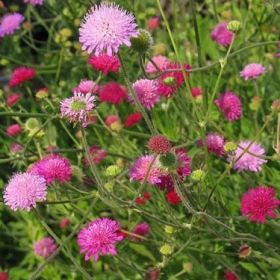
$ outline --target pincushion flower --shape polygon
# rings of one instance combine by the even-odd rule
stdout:
[[[13,93],[9,95],[6,100],[8,106],[11,107],[17,103],[21,98],[21,95],[17,93]]]
[[[10,14],[3,15],[5,16],[0,20],[0,38],[5,36],[14,34],[20,27],[21,23],[24,21],[24,17],[19,13],[10,13]]]
[[[238,144],[238,148],[235,150],[234,155],[232,159],[234,162],[234,169],[238,171],[238,172],[242,171],[246,171],[259,172],[261,169],[263,164],[264,164],[268,161],[260,157],[265,155],[265,149],[260,145],[254,142],[253,143],[249,148],[250,143],[252,142],[247,140],[248,141],[242,141]],[[244,151],[249,147],[248,152]]]
[[[121,103],[127,99],[127,93],[124,87],[116,82],[110,82],[101,88],[99,96],[99,100],[102,102],[105,102],[116,105]]]
[[[62,183],[64,183],[71,180],[72,172],[70,162],[65,158],[57,154],[53,154],[46,156],[33,164],[29,171],[32,174],[38,175],[46,179],[47,184],[50,184],[56,181]]]
[[[234,273],[230,271],[225,271],[224,274],[224,279],[227,280],[239,280],[239,277]]]
[[[79,30],[79,40],[82,46],[82,50],[84,50],[91,54],[93,51],[97,56],[101,53],[106,53],[110,56],[118,52],[120,46],[124,44],[129,47],[131,45],[130,38],[137,36],[138,32],[134,16],[128,12],[122,9],[116,4],[106,2],[99,5],[94,5],[85,17],[83,22]]]
[[[141,80],[137,80],[133,85],[133,88],[137,96],[139,101],[143,107],[149,110],[153,108],[157,102],[158,103],[160,100],[160,95],[158,94],[157,87],[157,82],[153,80],[143,79],[139,79]],[[134,102],[132,96],[129,96],[130,101]]]
[[[240,76],[244,78],[244,80],[256,79],[257,78],[263,74],[264,74],[266,70],[264,66],[260,64],[255,63],[251,63],[251,64],[246,65],[242,71],[240,72]]]
[[[240,99],[237,95],[232,92],[226,92],[222,94],[221,94],[218,99],[215,100],[215,103],[222,112],[223,112],[224,116],[227,120],[231,122],[239,119],[242,115],[242,104]]]
[[[90,118],[92,111],[95,107],[95,96],[92,96],[90,93],[86,94],[79,93],[75,92],[72,97],[65,99],[61,101],[60,106],[61,116],[69,120],[69,122],[74,123],[81,123],[82,126],[85,127],[89,124]]]
[[[36,76],[36,72],[35,69],[27,67],[17,67],[12,73],[9,81],[9,85],[10,87],[14,87],[20,85],[26,81],[31,80]]]
[[[9,126],[8,125],[6,132],[8,136],[13,137],[19,135],[22,131],[22,129],[20,125],[18,124],[13,124]]]
[[[54,241],[51,237],[46,237],[38,241],[34,244],[34,251],[35,255],[42,257],[45,259],[47,259],[50,255],[56,251],[57,247]]]
[[[276,218],[277,216],[276,212],[277,208],[280,204],[280,200],[276,199],[276,193],[274,188],[270,187],[262,186],[257,186],[259,187],[249,189],[248,192],[244,193],[241,200],[241,211],[243,216],[247,216],[251,222],[264,223],[267,217]]]
[[[156,65],[161,71],[166,69],[167,68],[170,61],[167,57],[160,55],[152,57],[153,62],[156,64]],[[158,71],[158,70],[153,63],[149,61],[146,67],[145,71],[148,73],[157,73]]]
[[[118,243],[123,239],[123,235],[119,234],[120,229],[120,225],[117,221],[107,218],[99,218],[94,220],[84,227],[79,233],[77,238],[77,242],[80,247],[80,253],[85,254],[85,260],[88,261],[91,257],[95,261],[99,260],[99,255],[103,255],[110,254],[113,256],[117,255],[116,244]]]
[[[90,165],[90,160],[94,161],[92,162],[96,164],[102,163],[100,162],[107,156],[107,152],[103,149],[102,149],[95,145],[94,145],[89,148],[89,155],[88,155],[84,158],[84,162],[86,165]]]
[[[113,56],[110,56],[106,54],[102,54],[98,55],[93,55],[89,58],[88,62],[92,67],[94,69],[101,72],[105,75],[106,75],[110,72],[111,72],[115,73],[119,71],[120,65],[121,67],[120,62],[117,56],[111,55]]]
[[[234,33],[228,30],[227,27],[228,23],[226,22],[222,22],[215,26],[211,33],[211,39],[221,46],[229,46],[233,38],[234,34]]]
[[[156,16],[151,17],[148,21],[147,26],[148,30],[153,31],[159,27],[160,23],[160,18]]]
[[[132,113],[128,115],[124,122],[124,127],[127,128],[131,127],[135,125],[141,121],[143,117],[141,113],[137,112],[133,113]]]
[[[47,187],[46,182],[44,178],[40,176],[27,173],[18,173],[14,175],[9,181],[4,191],[4,203],[10,208],[14,211],[21,210],[25,210],[30,211],[31,209],[36,207],[36,203],[46,200],[47,193],[46,191]]]
[[[212,153],[220,157],[221,157],[225,154],[224,147],[225,142],[223,136],[216,133],[211,133],[206,136],[206,142],[207,148],[209,153]],[[203,147],[203,141],[201,140],[198,141],[198,146]]]
[[[24,3],[29,3],[33,5],[34,6],[38,5],[42,5],[44,1],[45,0],[24,0]]]
[[[173,205],[177,205],[181,203],[182,201],[178,194],[173,190],[171,191],[169,191],[166,195],[166,199],[169,204]]]
[[[148,224],[144,222],[145,223],[140,223],[136,225],[132,231],[133,234],[138,235],[140,236],[137,236],[131,235],[131,240],[136,241],[141,241],[139,240],[144,239],[140,237],[144,237],[148,235],[149,235],[150,231],[150,229],[149,224]]]
[[[95,94],[97,93],[99,89],[97,84],[94,81],[90,80],[81,80],[78,86],[73,89],[73,93],[81,93],[86,94],[88,93]]]

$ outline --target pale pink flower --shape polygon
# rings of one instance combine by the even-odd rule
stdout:
[[[86,93],[96,94],[98,92],[99,88],[97,84],[94,81],[90,80],[81,80],[78,86],[73,89],[73,93],[79,93],[88,94]]]
[[[34,247],[34,251],[35,255],[42,257],[45,259],[46,259],[53,253],[54,253],[57,248],[57,247],[54,241],[51,237],[46,237],[36,242],[33,247]]]
[[[33,5],[34,6],[38,5],[42,5],[44,1],[45,0],[24,0],[24,3],[29,3]]]
[[[152,57],[153,62],[156,64],[156,65],[161,71],[166,69],[167,68],[170,61],[167,57],[160,55]],[[149,61],[146,67],[146,70],[144,70],[148,73],[154,73],[158,72],[158,70],[153,63]]]
[[[24,17],[19,13],[10,13],[10,14],[3,15],[5,16],[0,20],[0,38],[5,36],[14,34],[20,27],[21,23],[24,21]]]
[[[246,65],[242,71],[240,72],[240,76],[244,78],[244,80],[256,79],[258,77],[265,73],[266,69],[265,68],[262,64],[252,63],[247,65]]]

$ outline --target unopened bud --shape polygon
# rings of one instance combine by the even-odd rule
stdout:
[[[131,38],[131,46],[133,50],[139,53],[144,53],[148,51],[151,47],[153,43],[153,40],[151,35],[148,31],[143,29],[139,29],[139,33],[138,36],[134,37]]]
[[[202,181],[204,180],[206,175],[204,171],[201,169],[196,169],[198,170],[194,170],[191,175],[191,179],[198,182],[198,181]]]
[[[232,21],[230,21],[227,26],[227,29],[230,31],[234,32],[234,33],[239,31],[241,27],[241,25],[240,21],[234,20]]]

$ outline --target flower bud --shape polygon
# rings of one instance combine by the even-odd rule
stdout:
[[[36,129],[38,129],[40,125],[38,120],[35,118],[29,118],[25,123],[25,129],[30,131]]]
[[[171,226],[167,225],[165,227],[165,231],[166,233],[171,235],[172,234],[175,232],[175,228]]]
[[[249,108],[253,111],[258,111],[258,110],[260,107],[262,100],[259,96],[254,96],[251,100],[251,102],[249,104]]]
[[[115,185],[111,182],[106,183],[104,184],[104,188],[109,192],[113,192],[114,186]]]
[[[107,166],[106,172],[105,170],[106,176],[110,177],[114,177],[118,175],[121,171],[121,168],[117,165],[112,165],[108,167]]]
[[[175,169],[177,167],[177,163],[178,164],[176,155],[174,153],[170,152],[171,153],[168,153],[160,155],[159,160],[160,164],[164,167],[170,169]]]
[[[173,248],[168,244],[164,244],[160,249],[160,253],[163,255],[168,255],[172,254],[173,250]]]
[[[243,245],[240,247],[238,252],[239,258],[246,258],[250,256],[252,251],[252,248],[249,246],[245,244],[246,245]]]
[[[167,138],[165,136],[161,135],[153,135],[148,142],[148,147],[150,150],[151,151],[158,154],[165,154],[169,152],[171,148],[171,144]]]
[[[151,35],[148,31],[143,29],[139,29],[139,33],[137,37],[132,37],[130,41],[131,41],[131,46],[134,51],[140,53],[144,53],[148,51],[151,47],[153,43],[153,40]]]
[[[230,31],[234,32],[234,33],[239,31],[241,27],[241,25],[240,21],[234,20],[232,21],[230,21],[227,26],[227,29]]]
[[[280,113],[280,99],[276,100],[274,100],[271,106],[271,110],[276,113]]]
[[[40,99],[44,99],[48,97],[48,90],[46,88],[42,88],[44,89],[39,89],[41,90],[37,91],[35,95],[37,99],[42,100]]]
[[[231,141],[227,142],[226,142],[224,146],[224,151],[227,152],[234,152],[236,150],[237,146],[234,142],[229,142]]]
[[[206,175],[204,171],[200,169],[196,169],[198,170],[194,170],[191,175],[191,179],[197,182],[199,181],[203,181],[204,180]]]

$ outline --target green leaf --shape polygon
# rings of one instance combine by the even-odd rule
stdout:
[[[156,260],[155,258],[147,248],[143,245],[137,244],[131,244],[133,243],[129,244],[130,248],[132,249],[139,254],[150,259],[151,261],[155,262]]]

